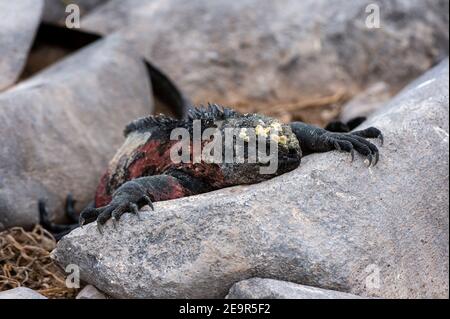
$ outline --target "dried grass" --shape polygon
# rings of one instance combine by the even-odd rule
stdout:
[[[56,247],[56,242],[52,235],[40,226],[36,226],[31,232],[27,232],[22,228],[16,227],[0,233],[0,291],[21,287],[27,287],[36,291],[49,298],[74,298],[78,290],[67,288],[65,284],[65,274],[54,262],[50,257],[50,252]]]

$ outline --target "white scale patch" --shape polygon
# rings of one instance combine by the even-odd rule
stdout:
[[[141,146],[145,144],[151,135],[150,131],[145,133],[139,132],[133,132],[127,136],[127,138],[124,143],[117,152],[111,161],[109,167],[111,171],[114,171],[117,166],[120,159],[124,156],[127,158],[131,158],[132,153]]]

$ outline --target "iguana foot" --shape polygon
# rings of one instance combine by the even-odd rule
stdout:
[[[380,130],[374,127],[369,127],[369,128],[362,130],[352,132],[351,135],[359,136],[363,138],[375,138],[380,140],[380,145],[382,146],[384,142],[384,137]]]
[[[351,153],[352,161],[354,160],[354,151],[355,151],[366,157],[365,161],[368,167],[374,166],[378,163],[379,159],[379,151],[376,145],[375,145],[364,138],[379,138],[382,144],[384,139],[382,133],[377,129],[373,127],[367,129],[359,131],[348,133],[334,133],[330,132],[323,135],[322,138],[325,139],[326,143],[333,147],[335,150],[348,152]]]
[[[143,187],[134,181],[130,181],[121,186],[114,195],[112,200],[108,205],[97,208],[86,208],[80,215],[79,223],[81,227],[85,224],[97,221],[97,226],[101,234],[103,225],[110,219],[112,219],[114,228],[123,214],[128,213],[134,214],[140,219],[139,210],[143,207],[147,205],[153,210],[154,208],[151,200]]]
[[[383,135],[379,129],[372,127],[362,130],[346,133],[341,133],[333,132],[300,122],[293,122],[291,126],[299,141],[304,155],[320,152],[326,152],[334,150],[344,151],[351,153],[353,161],[355,151],[361,154],[367,158],[366,161],[368,167],[376,165],[379,160],[379,152],[377,146],[365,139],[368,138],[378,138],[383,144]]]
[[[199,186],[195,179],[189,177],[183,178],[183,174],[176,177],[168,175],[155,175],[153,176],[143,177],[132,180],[125,183],[116,190],[112,196],[112,200],[107,205],[97,208],[90,208],[86,209],[81,213],[79,221],[81,225],[96,221],[100,232],[102,232],[102,226],[111,218],[115,226],[123,214],[130,213],[137,215],[139,218],[139,210],[143,207],[147,205],[153,210],[153,202],[157,201],[161,201],[183,197],[192,194],[190,188]]]

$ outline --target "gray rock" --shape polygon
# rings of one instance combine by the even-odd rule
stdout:
[[[269,113],[294,110],[303,102],[313,100],[319,96],[351,96],[372,83],[383,81],[396,88],[401,88],[428,69],[440,59],[448,55],[448,0],[382,0],[369,2],[380,5],[381,28],[366,28],[366,0],[346,1],[308,0],[304,1],[288,0],[280,2],[268,0],[217,1],[203,0],[130,0],[110,2],[87,15],[82,22],[83,28],[105,34],[114,31],[118,32],[149,60],[165,72],[185,93],[195,103],[215,102],[238,107],[242,110],[263,110]]]
[[[19,1],[1,1],[0,6],[0,92],[13,84],[18,78],[26,62],[27,57],[35,36],[36,31],[40,21],[43,7],[43,0],[23,0]]]
[[[227,299],[359,299],[362,297],[354,295],[331,290],[322,289],[314,287],[306,286],[288,282],[270,279],[256,278],[251,278],[253,279],[244,280],[237,283],[232,286],[226,298]]]
[[[123,141],[123,129],[125,125],[136,118],[151,113],[153,108],[151,87],[144,63],[119,41],[111,38],[92,45],[0,95],[0,229],[16,226],[30,226],[38,221],[37,201],[42,198],[47,200],[50,211],[57,213],[56,217],[60,222],[65,198],[70,191],[78,202],[78,209],[82,208],[93,199],[97,184],[111,157]]]
[[[384,82],[378,82],[368,87],[366,90],[365,90],[354,97],[347,103],[343,107],[340,115],[340,119],[344,122],[348,122],[348,121],[358,117],[367,117],[373,113],[380,108],[392,98],[392,93],[390,87]]]
[[[46,297],[35,291],[31,289],[24,287],[20,287],[13,289],[9,290],[0,292],[0,299],[47,299]]]
[[[234,283],[252,277],[270,278],[365,296],[393,298],[448,298],[449,278],[449,183],[449,122],[449,64],[446,60],[412,84],[363,125],[380,127],[386,137],[378,165],[368,169],[359,156],[350,164],[348,154],[336,152],[308,155],[297,170],[256,185],[234,187],[200,195],[155,204],[155,211],[145,211],[140,222],[135,216],[125,214],[116,231],[111,223],[106,224],[104,236],[98,233],[95,223],[74,231],[59,242],[53,256],[60,265],[79,264],[82,278],[113,297],[159,298],[164,297],[223,298]]]
[[[142,19],[142,16],[148,15],[151,7],[158,6],[159,1],[149,0],[122,0],[118,1],[109,1],[90,12],[82,19],[82,29],[93,31],[103,34],[109,34],[128,26],[133,23],[137,19]]]
[[[82,289],[78,294],[76,298],[77,299],[107,299],[105,295],[92,285],[88,285]]]

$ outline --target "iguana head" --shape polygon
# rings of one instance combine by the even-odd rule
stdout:
[[[219,165],[226,181],[231,185],[253,183],[268,179],[294,169],[299,166],[301,158],[301,152],[299,143],[290,126],[282,123],[273,118],[258,114],[242,114],[226,108],[222,109],[215,105],[211,105],[207,109],[196,109],[191,116],[191,120],[201,120],[203,127],[209,127],[214,145],[210,145],[212,161],[217,160],[217,157],[213,158],[217,150],[222,150],[221,155],[222,161]],[[217,149],[212,148],[218,141],[220,145]]]

